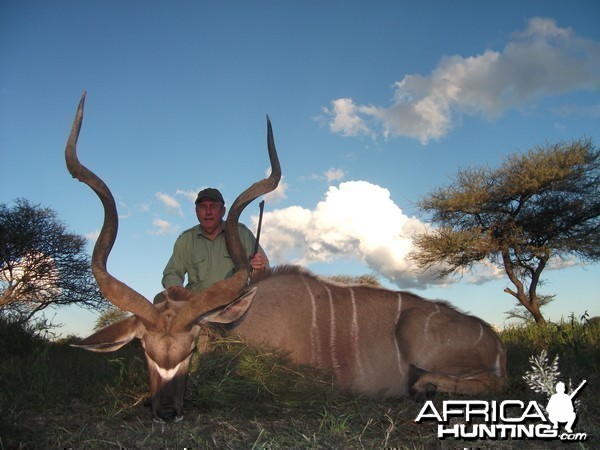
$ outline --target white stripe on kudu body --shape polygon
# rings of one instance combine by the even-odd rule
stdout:
[[[359,334],[359,329],[360,331],[358,316],[356,301],[354,290],[355,289],[349,288],[350,294],[352,310],[351,338],[352,347],[354,355],[354,362],[356,369],[356,376],[361,378],[364,374],[361,361],[361,356],[359,344],[360,335]]]
[[[306,289],[310,301],[311,311],[312,315],[311,315],[310,338],[310,343],[311,365],[318,366],[320,361],[320,353],[321,353],[319,336],[317,320],[317,308],[314,295],[311,290],[309,285],[306,279],[302,277],[302,281]]]
[[[413,294],[360,285],[347,286],[316,277],[302,269],[294,267],[282,267],[274,270],[273,274],[259,281],[253,303],[243,318],[232,331],[252,343],[277,348],[287,353],[295,362],[332,370],[337,381],[342,387],[375,396],[398,396],[418,392],[430,385],[442,391],[471,394],[500,388],[505,382],[506,375],[503,345],[490,327],[479,319],[462,313],[445,303],[426,300]]]
[[[401,352],[398,343],[397,339],[394,339],[398,369],[401,376],[405,376],[405,371],[403,367]],[[398,302],[397,313],[395,323],[396,325],[399,321],[402,310],[402,294],[398,292]]]
[[[331,291],[327,285],[323,283],[322,286],[326,290],[329,302],[329,312],[330,316],[329,333],[329,349],[331,361],[332,366],[338,377],[339,377],[338,371],[340,370],[339,363],[337,359],[336,340],[336,322],[335,307]]]

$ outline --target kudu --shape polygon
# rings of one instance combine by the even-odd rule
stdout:
[[[97,352],[113,352],[135,338],[140,339],[146,356],[152,402],[152,414],[156,420],[180,420],[182,416],[183,398],[189,366],[196,339],[202,329],[200,324],[206,321],[203,317],[217,316],[215,321],[226,321],[229,313],[226,307],[239,297],[238,302],[243,302],[254,293],[255,288],[246,289],[249,279],[249,268],[247,264],[241,264],[235,275],[200,293],[193,293],[181,287],[173,287],[164,292],[166,301],[156,305],[128,286],[110,275],[107,270],[107,259],[117,236],[118,218],[114,199],[109,189],[102,180],[79,162],[76,152],[76,146],[82,123],[85,98],[85,92],[79,104],[65,152],[67,168],[73,177],[86,184],[99,196],[104,209],[104,222],[92,254],[92,272],[104,297],[121,310],[132,312],[132,316],[110,325],[93,334],[74,346]],[[241,210],[256,198],[275,189],[282,174],[274,143],[270,121],[268,120],[268,147],[272,170],[268,178],[252,185],[237,198],[228,217],[227,242],[230,253],[240,260],[244,251],[237,230],[237,224]],[[245,288],[246,295],[240,297]]]
[[[82,342],[80,346],[93,351],[113,351],[135,337],[141,339],[147,356],[155,418],[169,419],[181,416],[183,389],[195,338],[202,329],[214,323],[227,324],[228,331],[250,344],[278,349],[296,363],[331,370],[342,388],[373,396],[395,397],[408,394],[427,395],[437,390],[454,393],[471,394],[500,389],[506,381],[506,359],[504,347],[490,326],[478,318],[461,313],[446,303],[426,300],[413,294],[360,285],[348,286],[317,277],[298,267],[278,267],[254,280],[251,288],[243,287],[249,270],[247,257],[237,234],[237,221],[243,209],[256,197],[275,188],[281,174],[269,123],[268,145],[273,174],[267,179],[256,183],[237,198],[230,210],[226,224],[226,236],[230,255],[238,271],[235,276],[199,294],[180,288],[170,288],[166,293],[167,301],[155,308],[144,298],[108,275],[105,263],[116,234],[116,210],[107,187],[98,188],[79,173],[85,168],[69,169],[71,173],[84,181],[99,193],[105,208],[105,223],[93,255],[94,274],[106,298],[118,307],[133,312],[134,316],[99,331]],[[81,104],[66,151],[74,160],[75,144],[81,120]]]

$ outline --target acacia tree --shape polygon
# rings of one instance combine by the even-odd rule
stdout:
[[[127,311],[121,310],[121,309],[111,305],[100,314],[95,323],[94,327],[94,331],[97,331],[111,324],[119,321],[128,317],[131,314]]]
[[[51,306],[59,306],[75,304],[90,308],[104,310],[108,305],[100,293],[90,269],[90,259],[85,250],[85,238],[68,232],[53,210],[32,204],[23,199],[17,199],[11,209],[5,204],[0,204],[0,313],[13,316],[16,321],[23,323],[29,321],[35,313]]]
[[[439,267],[441,277],[463,270],[471,270],[476,263],[491,262],[504,270],[513,286],[504,290],[526,308],[539,325],[546,322],[540,311],[540,296],[537,292],[543,271],[553,259],[576,259],[585,263],[595,262],[600,259],[600,153],[589,138],[531,149],[525,153],[516,153],[507,157],[498,169],[483,167],[460,170],[449,186],[439,188],[426,195],[418,204],[421,210],[430,214],[432,222],[436,227],[415,237],[415,250],[411,257],[421,268]]]

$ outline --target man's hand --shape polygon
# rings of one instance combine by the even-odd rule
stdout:
[[[268,264],[268,260],[265,255],[261,253],[257,253],[250,259],[250,263],[253,270],[264,270],[267,268]]]

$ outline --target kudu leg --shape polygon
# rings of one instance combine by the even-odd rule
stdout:
[[[410,393],[418,398],[424,397],[429,398],[437,390],[448,393],[472,395],[499,389],[498,381],[498,377],[490,372],[482,372],[474,374],[457,376],[438,373],[428,372],[422,369],[411,366],[411,382]]]
[[[415,366],[416,365],[410,364],[407,379],[410,394],[415,400],[419,401],[432,400],[437,390],[437,385],[427,382],[421,383],[417,385],[417,381],[422,377],[428,373],[428,372]]]

